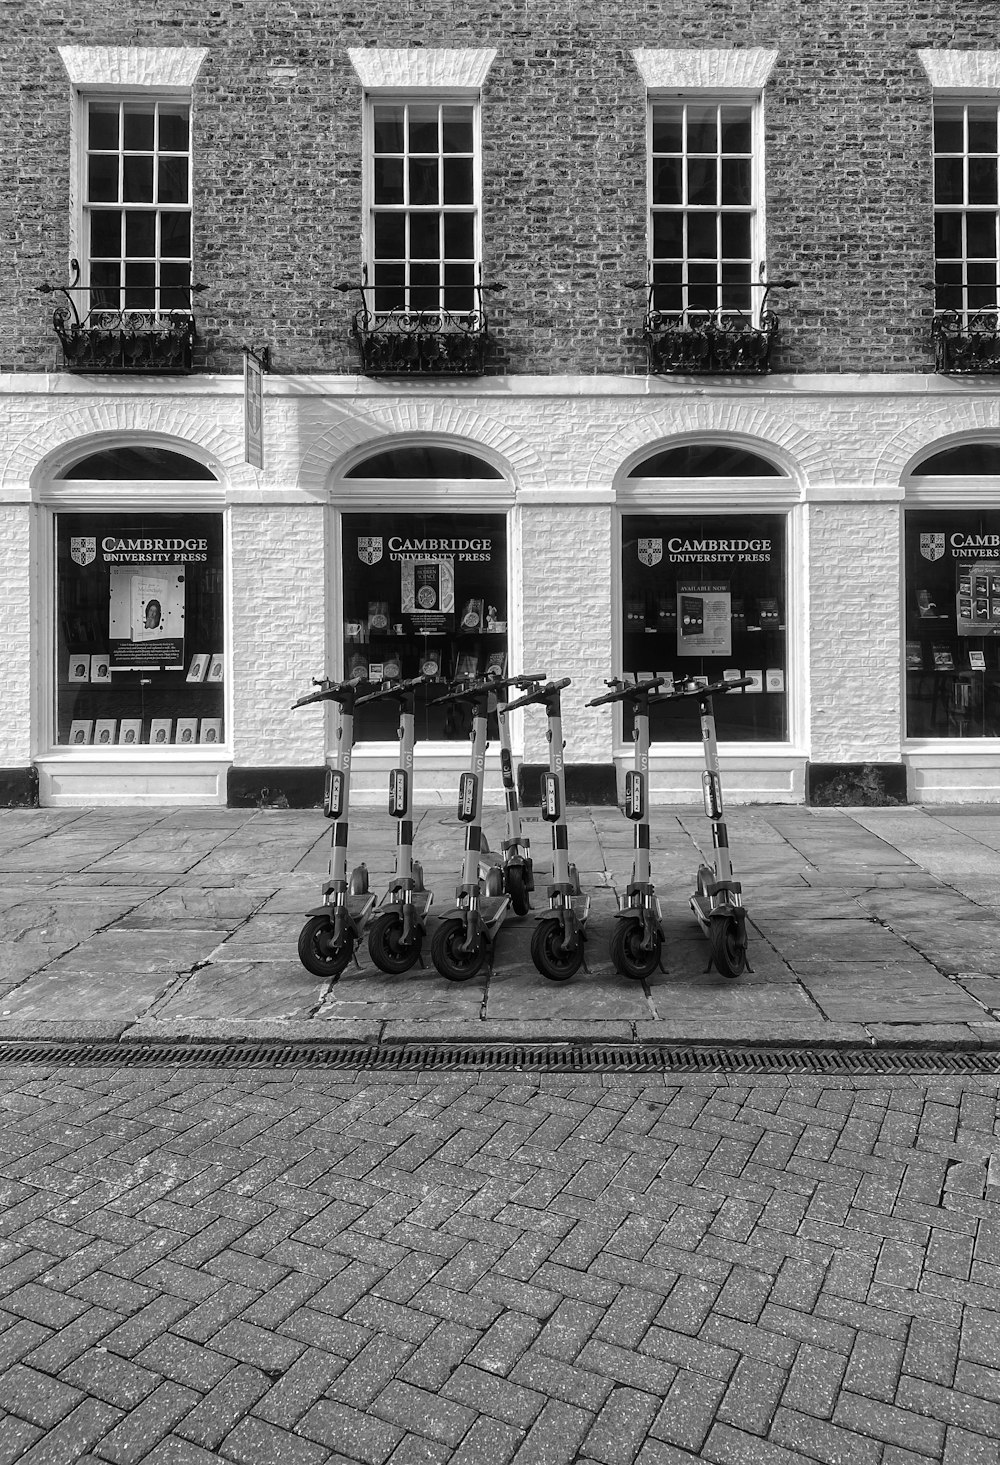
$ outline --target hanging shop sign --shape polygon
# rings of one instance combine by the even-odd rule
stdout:
[[[243,355],[244,371],[245,462],[263,471],[264,461],[263,416],[263,374],[267,364],[267,352],[259,354],[245,347]]]

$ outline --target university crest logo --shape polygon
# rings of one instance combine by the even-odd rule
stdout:
[[[367,565],[372,566],[381,560],[383,553],[383,538],[379,536],[358,536],[358,558]]]
[[[654,566],[662,560],[663,544],[662,538],[639,538],[638,543],[638,557],[640,562],[648,567]]]
[[[91,564],[96,559],[96,537],[73,537],[70,541],[70,551],[71,559],[79,565],[85,567]]]
[[[945,533],[921,533],[920,538],[920,554],[929,561],[936,561],[943,557],[945,550]]]

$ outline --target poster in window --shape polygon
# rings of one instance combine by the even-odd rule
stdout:
[[[729,583],[721,581],[709,583],[677,582],[677,652],[683,656],[732,656],[731,617],[731,593]]]
[[[128,746],[138,745],[141,741],[142,727],[142,720],[130,718],[121,720],[119,725],[118,740],[119,745]]]
[[[94,745],[99,746],[109,746],[115,744],[117,728],[117,719],[96,719],[94,733]]]
[[[197,741],[198,729],[198,718],[177,718],[175,741],[178,745],[190,746]]]
[[[185,574],[183,569],[170,568],[156,573],[129,565],[112,565],[110,569],[109,627],[111,661],[114,666],[129,669],[162,668],[181,669],[184,663],[185,597]]]
[[[421,632],[444,632],[452,628],[455,605],[454,576],[454,562],[449,558],[416,558],[402,560],[400,565],[401,581],[401,611],[409,620],[412,629]]]
[[[106,653],[91,655],[90,662],[90,681],[102,685],[107,685],[110,678],[110,666],[108,657]]]

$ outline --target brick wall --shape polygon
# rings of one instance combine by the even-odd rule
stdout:
[[[598,5],[581,0],[470,0],[454,9],[422,0],[374,0],[362,7],[326,0],[292,4],[285,0],[83,0],[27,6],[19,0],[0,0],[6,38],[0,61],[4,106],[0,129],[0,235],[7,243],[0,292],[0,369],[45,369],[57,360],[47,303],[33,291],[42,278],[64,279],[68,252],[69,84],[56,49],[61,45],[207,46],[209,53],[196,87],[196,277],[211,286],[199,303],[201,363],[215,370],[235,370],[242,342],[269,341],[278,371],[355,371],[347,302],[330,284],[358,276],[361,180],[359,83],[346,55],[348,46],[497,46],[484,97],[485,275],[506,285],[493,311],[500,348],[493,369],[521,373],[642,371],[645,365],[639,341],[645,254],[645,95],[630,52],[636,47],[774,46],[780,53],[766,93],[768,253],[773,277],[790,273],[801,285],[779,304],[785,327],[773,363],[776,370],[922,370],[929,364],[923,282],[932,272],[929,87],[916,47],[992,48],[997,45],[996,6],[983,0],[928,0],[915,12],[908,0],[708,0],[656,8],[637,0]]]

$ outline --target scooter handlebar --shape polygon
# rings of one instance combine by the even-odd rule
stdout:
[[[335,683],[327,679],[314,679],[314,682],[321,690],[305,695],[292,704],[293,710],[300,707],[326,700],[347,700],[357,689],[365,684],[365,678],[357,677],[340,683]]]
[[[494,677],[486,677],[473,680],[453,686],[447,693],[433,701],[432,705],[436,705],[475,698],[489,692],[495,693],[511,686],[530,687],[539,684],[543,679],[541,675],[537,676],[523,674],[506,678]]]
[[[399,698],[419,686],[440,682],[440,678],[433,674],[421,674],[415,677],[404,680],[390,682],[358,699],[356,705],[362,705],[384,699]]]
[[[567,677],[554,681],[550,681],[530,691],[524,696],[505,705],[502,710],[506,713],[536,703],[545,702],[552,696],[560,692],[571,684],[571,678]]]
[[[754,678],[744,677],[730,681],[719,681],[693,687],[688,687],[681,683],[674,683],[672,688],[667,695],[674,698],[687,697],[700,697],[722,693],[726,693],[753,684]]]
[[[613,687],[612,691],[588,702],[586,706],[593,707],[628,700],[637,700],[642,696],[666,684],[668,678],[662,677],[655,677],[634,683],[623,683],[616,681],[607,684]]]

